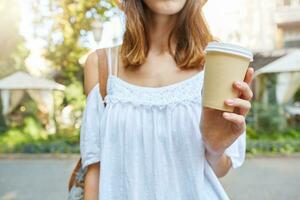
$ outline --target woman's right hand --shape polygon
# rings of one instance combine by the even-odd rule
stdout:
[[[100,200],[98,199],[99,195],[99,187],[100,181],[99,177],[100,171],[100,162],[99,162],[88,165],[88,166],[84,181],[84,200]]]

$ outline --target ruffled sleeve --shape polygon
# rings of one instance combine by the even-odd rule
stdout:
[[[235,141],[234,143],[225,150],[225,154],[231,158],[232,164],[232,168],[237,168],[241,166],[244,163],[246,151],[246,129]]]
[[[82,122],[80,130],[80,149],[82,169],[89,165],[97,162],[101,160],[101,149],[100,124],[100,120],[102,116],[104,109],[104,103],[99,91],[99,84],[97,84],[90,92],[87,97],[86,106],[83,113]]]

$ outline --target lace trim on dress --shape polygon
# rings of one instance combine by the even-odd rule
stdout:
[[[113,75],[109,75],[107,83],[107,94],[103,100],[108,103],[122,102],[126,102],[131,103],[135,105],[149,105],[147,106],[159,105],[163,106],[172,104],[183,103],[196,102],[201,103],[201,91],[203,83],[203,70],[195,75],[185,80],[172,84],[166,86],[158,87],[152,87],[140,86],[132,84],[121,79]]]

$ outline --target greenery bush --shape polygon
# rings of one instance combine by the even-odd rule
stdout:
[[[22,126],[11,127],[10,129],[1,135],[0,140],[0,153],[79,153],[79,133],[78,129],[72,128],[64,129],[60,132],[55,134],[48,134],[38,121],[32,117],[27,117],[24,121],[24,125]]]
[[[292,128],[286,130],[282,132],[256,132],[252,127],[248,126],[247,129],[247,152],[253,154],[261,153],[278,154],[278,153],[283,154],[289,154],[297,152],[300,152],[300,131],[296,129]]]
[[[247,152],[252,154],[261,153],[268,153],[275,154],[280,153],[287,154],[295,152],[300,152],[300,131],[299,127],[293,126],[288,123],[282,106],[278,105],[273,101],[268,103],[264,103],[253,101],[252,104],[252,108],[247,118],[248,121],[247,126]]]
[[[248,124],[252,127],[254,127],[256,132],[263,133],[283,132],[287,130],[288,126],[286,118],[283,111],[283,107],[280,106],[275,103],[271,104],[266,104],[255,101],[253,101],[252,104],[252,108],[250,113],[249,116],[253,120]]]

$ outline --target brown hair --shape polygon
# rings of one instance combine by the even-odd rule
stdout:
[[[202,11],[202,7],[206,0],[187,0],[185,5],[179,13],[177,22],[170,34],[168,38],[168,49],[179,67],[201,67],[204,63],[204,48],[213,38],[210,32]],[[124,67],[131,66],[138,66],[144,63],[149,49],[149,29],[145,11],[148,9],[143,0],[123,0],[123,2],[118,4],[120,8],[124,11],[126,18],[126,28],[123,39],[123,43],[121,47],[121,56]],[[173,53],[170,46],[171,44],[171,39],[174,34],[177,41],[176,46],[175,53]]]

